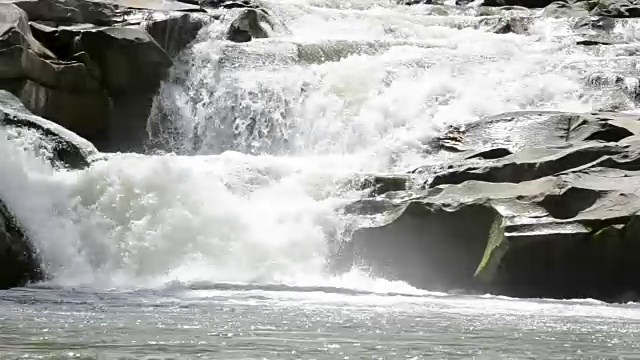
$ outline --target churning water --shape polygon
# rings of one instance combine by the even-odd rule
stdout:
[[[357,267],[344,274],[334,274],[328,265],[332,255],[364,219],[342,214],[341,207],[362,196],[357,179],[370,173],[401,173],[430,162],[426,143],[446,127],[508,111],[534,109],[576,111],[609,110],[634,111],[637,80],[625,77],[623,86],[593,86],[594,80],[638,72],[632,45],[579,47],[570,20],[536,18],[529,26],[529,35],[495,34],[489,30],[500,21],[499,16],[478,16],[479,9],[429,5],[399,6],[385,0],[276,0],[264,3],[272,18],[269,38],[240,44],[222,40],[229,23],[239,13],[233,9],[201,31],[196,41],[181,54],[156,99],[149,123],[151,154],[108,154],[84,171],[54,171],[42,155],[29,150],[28,138],[7,130],[0,131],[0,195],[27,230],[40,251],[50,280],[34,288],[0,292],[0,351],[11,357],[104,357],[309,358],[578,358],[615,357],[633,354],[640,310],[633,304],[617,307],[589,303],[539,302],[448,296],[415,289],[401,282],[373,278]],[[636,22],[619,23],[614,33],[629,42],[636,38]]]

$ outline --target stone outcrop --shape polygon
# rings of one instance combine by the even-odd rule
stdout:
[[[107,1],[73,0],[2,0],[0,4],[0,88],[16,94],[31,112],[56,122],[90,140],[104,150],[132,150],[141,145],[145,136],[145,128],[153,97],[172,64],[171,56],[175,56],[193,39],[208,20],[208,16],[194,13],[203,9],[198,6],[180,3],[151,0],[111,0]]]
[[[640,209],[640,116],[615,113],[597,113],[522,112],[495,116],[462,128],[452,129],[431,144],[435,151],[451,152],[452,161],[444,166],[418,168],[412,176],[422,175],[428,179],[422,186],[405,189],[398,187],[380,196],[374,183],[370,183],[372,197],[351,205],[349,211],[370,215],[382,215],[380,222],[355,232],[350,250],[353,261],[368,266],[375,272],[390,278],[402,279],[422,288],[448,291],[456,289],[531,297],[590,297],[613,301],[623,294],[640,291],[640,282],[636,275],[640,269],[640,238],[638,213]]]

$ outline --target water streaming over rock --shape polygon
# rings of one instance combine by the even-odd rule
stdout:
[[[403,288],[402,284],[370,279],[358,270],[338,277],[331,272],[327,263],[360,219],[342,214],[341,207],[362,195],[356,179],[366,173],[402,173],[429,162],[428,140],[450,125],[461,124],[506,111],[533,109],[580,111],[603,109],[634,110],[634,79],[615,80],[618,73],[634,73],[637,65],[628,46],[578,47],[569,20],[533,18],[526,35],[493,33],[500,16],[479,17],[475,6],[462,10],[444,6],[399,6],[387,1],[282,0],[263,3],[273,20],[269,37],[239,44],[224,40],[224,32],[240,10],[231,10],[201,31],[196,41],[181,54],[158,95],[149,122],[150,154],[111,154],[82,172],[53,171],[46,161],[20,148],[10,134],[0,132],[0,146],[3,152],[0,194],[24,224],[40,251],[52,283],[63,285],[149,287],[175,282],[248,283],[361,288]],[[632,36],[637,26],[632,23],[617,24],[620,36]]]

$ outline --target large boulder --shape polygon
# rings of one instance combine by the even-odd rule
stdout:
[[[33,131],[40,137],[40,142],[32,145],[46,147],[51,156],[51,160],[54,166],[75,169],[81,169],[87,167],[90,163],[93,157],[98,156],[98,151],[90,142],[61,126],[57,124],[34,115],[28,111],[17,97],[6,91],[0,89],[0,126],[22,129]]]
[[[41,280],[43,276],[36,252],[17,222],[3,202],[0,199],[0,289],[6,289],[24,285],[30,282]]]
[[[200,6],[155,0],[115,0],[103,1],[81,0],[0,0],[0,87],[17,95],[31,112],[61,124],[98,145],[102,150],[117,151],[134,150],[141,147],[146,134],[145,129],[153,98],[172,63],[171,56],[175,56],[196,37],[199,30],[211,19],[207,16],[193,13]]]
[[[640,238],[637,214],[640,210],[640,116],[614,113],[596,113],[522,112],[495,116],[463,128],[452,129],[432,143],[434,151],[450,152],[450,163],[422,168],[412,176],[422,175],[428,179],[423,187],[395,186],[384,192],[377,192],[381,180],[369,183],[371,196],[348,207],[346,212],[363,214],[374,220],[355,232],[351,244],[345,247],[354,262],[386,277],[404,280],[422,288],[448,291],[456,289],[531,297],[592,297],[616,302],[622,294],[640,293],[640,281],[636,276],[640,269]]]
[[[640,282],[636,275],[640,269],[640,242],[637,237],[637,214],[640,209],[640,172],[605,168],[595,168],[514,184],[471,181],[458,185],[446,185],[415,193],[411,200],[389,201],[395,208],[387,210],[385,222],[379,226],[357,230],[354,236],[354,251],[360,262],[381,275],[404,280],[423,288],[439,290],[466,289],[473,291],[490,291],[513,296],[566,298],[571,297],[591,297],[610,300],[623,293],[640,290]]]

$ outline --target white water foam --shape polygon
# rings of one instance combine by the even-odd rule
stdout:
[[[158,155],[114,154],[80,172],[55,172],[43,159],[23,151],[2,132],[0,138],[2,174],[0,194],[22,222],[40,250],[53,283],[66,286],[125,287],[153,287],[175,282],[276,283],[304,286],[334,286],[380,292],[414,292],[407,284],[371,278],[356,270],[338,277],[327,271],[326,261],[333,248],[344,239],[351,220],[336,210],[361,194],[348,180],[363,172],[401,172],[423,164],[427,158],[424,142],[448,125],[463,123],[505,111],[531,109],[592,110],[603,97],[584,95],[584,73],[590,69],[591,54],[550,38],[541,30],[532,36],[490,34],[485,31],[442,26],[454,20],[423,16],[417,11],[380,1],[371,9],[361,1],[311,3],[301,0],[272,4],[272,13],[288,27],[276,31],[275,37],[238,45],[219,39],[230,17],[203,31],[175,69],[174,77],[164,85],[156,103],[168,114],[168,124],[181,133],[164,145],[184,155]],[[313,53],[315,49],[335,60],[324,62]],[[573,61],[575,67],[563,67]]]

